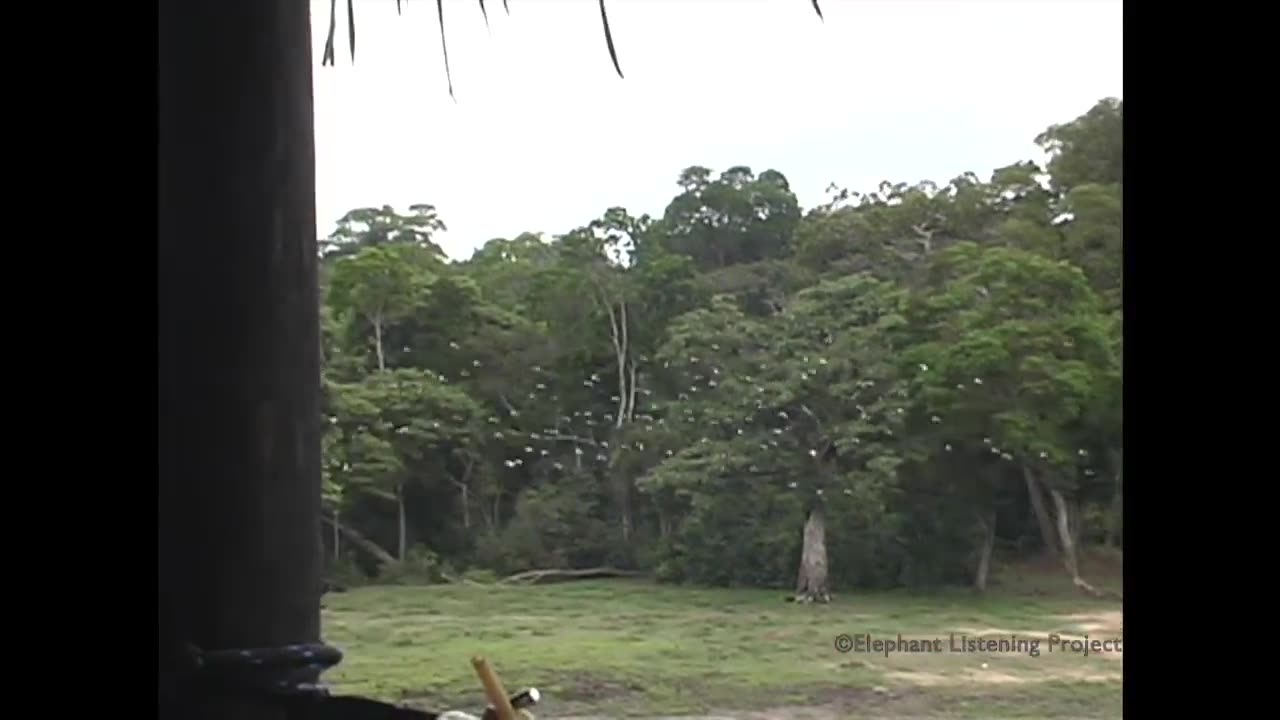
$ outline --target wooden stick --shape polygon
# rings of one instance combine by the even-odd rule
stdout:
[[[477,656],[472,659],[473,666],[483,686],[491,707],[493,707],[499,720],[519,720],[515,710],[512,706],[506,691],[496,673],[488,661],[484,657]]]

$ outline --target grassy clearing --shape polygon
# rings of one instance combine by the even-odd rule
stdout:
[[[326,596],[325,636],[346,652],[346,660],[326,677],[340,690],[437,708],[475,709],[483,701],[468,659],[477,652],[491,658],[509,687],[535,685],[545,693],[537,714],[546,718],[586,714],[617,716],[730,713],[738,717],[798,717],[1110,718],[1121,716],[1122,653],[1112,652],[1085,656],[1040,644],[1039,658],[1022,651],[962,652],[950,650],[950,636],[1042,638],[1049,633],[1105,639],[1121,638],[1120,603],[1085,599],[1067,589],[1052,573],[1026,568],[1002,572],[1002,582],[986,598],[959,591],[924,596],[901,593],[838,596],[829,607],[786,604],[780,591],[679,588],[634,581],[589,581],[533,588],[458,586],[368,588]],[[942,653],[837,652],[834,639],[840,634],[943,640]],[[1114,586],[1118,579],[1095,575],[1090,578]]]

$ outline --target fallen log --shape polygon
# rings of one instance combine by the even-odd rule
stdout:
[[[648,572],[627,570],[608,567],[596,567],[584,569],[553,569],[531,570],[515,574],[498,581],[504,584],[535,584],[543,582],[549,582],[616,577],[648,577]]]
[[[374,542],[353,529],[321,514],[322,521],[335,527],[355,545],[372,556],[382,565],[393,564],[397,562],[395,557]]]

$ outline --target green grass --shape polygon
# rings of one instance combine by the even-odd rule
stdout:
[[[1065,633],[1105,639],[1119,637],[1120,629],[1080,626],[1102,613],[1116,614],[1120,603],[1090,600],[1061,590],[1053,577],[1005,572],[1006,582],[984,598],[960,590],[920,597],[905,593],[843,594],[828,606],[800,606],[784,602],[780,591],[681,588],[636,581],[587,581],[541,587],[453,586],[367,588],[325,596],[325,637],[346,652],[345,662],[325,676],[339,690],[441,709],[475,709],[484,702],[468,659],[477,653],[489,657],[510,689],[531,684],[544,692],[538,716],[735,713],[799,706],[815,709],[811,717],[1084,718],[1120,717],[1122,660],[1118,657],[1082,656],[1048,651],[1043,642],[1039,658],[1020,653],[879,654],[835,651],[837,634],[942,638],[945,651],[951,632]]]

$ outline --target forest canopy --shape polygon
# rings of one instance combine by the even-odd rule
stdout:
[[[832,187],[827,203],[803,210],[782,172],[774,169],[690,167],[675,173],[675,193],[659,218],[614,207],[550,239],[536,233],[490,240],[464,261],[451,262],[433,239],[445,222],[430,205],[353,209],[322,242],[324,513],[331,574],[347,581],[375,576],[384,581],[430,581],[540,569],[606,566],[647,572],[664,581],[793,588],[800,599],[824,599],[832,589],[985,583],[994,554],[1054,556],[1079,587],[1091,591],[1078,562],[1081,547],[1122,544],[1122,101],[1109,98],[1035,138],[1049,162],[1019,161],[981,178],[971,172],[944,182],[884,183],[869,193]]]

